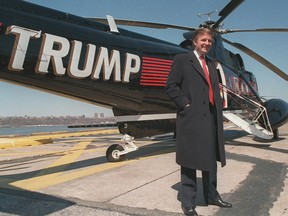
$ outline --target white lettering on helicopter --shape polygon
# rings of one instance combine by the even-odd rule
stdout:
[[[26,54],[26,50],[27,50],[29,44],[30,38],[39,38],[41,34],[41,31],[36,31],[18,27],[16,26],[9,26],[7,29],[6,34],[12,33],[16,35],[16,38],[14,44],[13,51],[12,51],[8,67],[8,69],[18,71],[24,70],[23,66]]]
[[[89,77],[96,80],[100,78],[100,72],[103,71],[103,80],[108,81],[113,73],[114,75],[113,80],[117,82],[129,82],[130,76],[132,74],[138,73],[140,69],[141,61],[138,55],[130,53],[125,53],[125,58],[122,77],[121,76],[121,69],[120,52],[117,50],[112,50],[109,57],[108,49],[105,47],[100,47],[95,60],[96,50],[96,45],[92,44],[87,44],[86,54],[83,69],[79,69],[79,65],[82,47],[83,46],[81,41],[73,40],[70,46],[70,41],[66,38],[46,33],[42,34],[42,41],[37,62],[35,69],[35,73],[44,74],[49,73],[48,69],[51,62],[54,75],[59,76],[65,75],[67,73],[70,77],[79,79]],[[41,35],[41,31],[37,31],[13,25],[7,28],[6,34],[13,34],[16,36],[8,67],[9,70],[18,71],[24,70],[24,63],[30,39],[38,39]],[[68,66],[66,69],[63,63],[63,60],[70,52]]]

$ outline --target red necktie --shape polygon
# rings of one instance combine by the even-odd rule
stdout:
[[[214,102],[213,91],[210,79],[209,73],[208,71],[206,62],[204,57],[203,55],[201,56],[200,57],[202,64],[202,66],[206,79],[208,83],[209,89],[209,100],[212,105],[214,105]]]

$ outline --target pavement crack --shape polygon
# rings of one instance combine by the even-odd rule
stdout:
[[[127,194],[134,191],[146,186],[157,181],[169,176],[177,172],[179,172],[180,169],[176,169],[178,170],[175,170],[165,175],[159,177],[150,181],[145,183],[146,184],[139,185],[139,186],[127,191],[124,193],[118,195],[106,201],[106,203],[108,203],[115,199]]]

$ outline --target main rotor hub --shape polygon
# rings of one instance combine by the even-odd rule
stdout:
[[[198,26],[200,27],[198,28],[206,28],[211,29],[211,27],[214,26],[212,25],[216,23],[213,21],[206,21]]]

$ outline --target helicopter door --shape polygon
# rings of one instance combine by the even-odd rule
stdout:
[[[228,106],[227,95],[226,84],[226,80],[225,76],[224,71],[220,63],[218,62],[216,62],[216,67],[218,75],[219,82],[220,92],[223,102],[223,109],[227,108]]]

